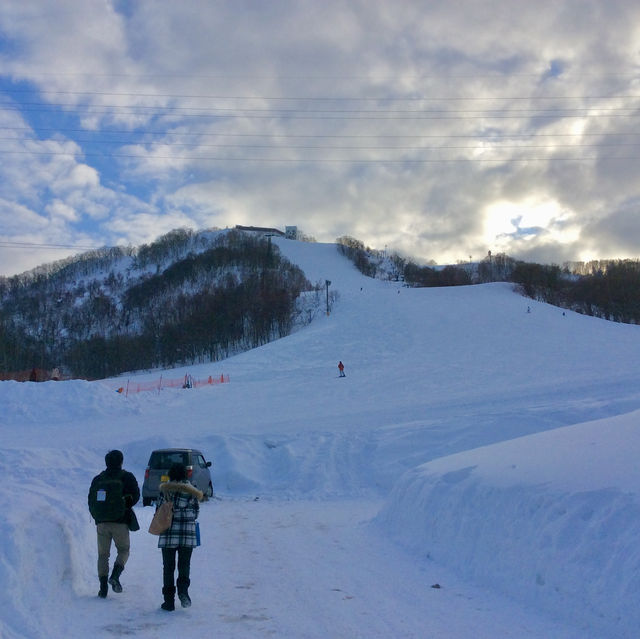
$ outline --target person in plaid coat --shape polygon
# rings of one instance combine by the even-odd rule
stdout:
[[[191,605],[188,589],[190,584],[190,566],[192,551],[197,546],[196,533],[196,522],[199,512],[199,503],[205,496],[188,481],[186,467],[180,463],[174,463],[169,470],[169,481],[161,484],[157,507],[170,499],[173,503],[173,518],[171,527],[159,536],[158,547],[162,549],[163,567],[163,593],[164,601],[160,608],[169,611],[175,610],[175,600],[176,588],[182,607],[187,607]],[[178,578],[174,584],[174,577],[177,556]]]

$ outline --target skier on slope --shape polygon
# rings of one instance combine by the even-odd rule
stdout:
[[[339,369],[339,377],[346,377],[345,373],[344,372],[344,366],[342,362],[343,361],[339,361],[338,367]]]

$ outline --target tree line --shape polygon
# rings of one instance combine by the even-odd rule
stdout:
[[[383,252],[366,247],[363,242],[349,236],[342,236],[336,240],[340,252],[353,261],[354,265],[365,275],[401,281],[407,286],[424,287],[458,286],[501,281],[514,283],[525,296],[588,315],[625,323],[640,323],[640,260],[597,260],[587,263],[581,262],[567,263],[563,266],[533,263],[517,260],[503,253],[489,254],[477,264],[465,263],[438,267],[433,263],[421,265],[395,254],[388,255]]]
[[[640,260],[610,260],[606,265],[585,275],[577,275],[569,273],[558,266],[519,263],[513,272],[512,281],[517,282],[527,296],[588,315],[618,322],[640,324]]]
[[[301,270],[287,261],[269,240],[237,231],[230,231],[205,240],[189,231],[175,231],[138,251],[109,256],[111,271],[103,271],[105,256],[100,256],[101,264],[92,271],[89,260],[82,260],[82,275],[75,265],[69,278],[68,263],[48,274],[6,282],[0,292],[0,369],[5,371],[60,367],[72,376],[95,379],[115,375],[126,371],[217,360],[233,353],[252,348],[289,333],[298,316],[297,300],[301,292],[312,288]]]

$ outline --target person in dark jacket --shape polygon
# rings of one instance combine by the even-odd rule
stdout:
[[[190,563],[193,549],[197,546],[196,531],[196,522],[199,512],[199,502],[204,499],[204,495],[188,481],[186,467],[180,463],[174,463],[169,470],[169,481],[161,484],[157,507],[170,500],[173,502],[173,517],[171,527],[159,536],[158,547],[162,549],[163,567],[163,587],[162,591],[164,600],[161,606],[163,610],[171,611],[175,609],[176,585],[179,600],[183,608],[192,605],[188,590],[190,583]],[[176,567],[176,556],[177,555],[178,579],[174,584],[174,575]]]
[[[122,469],[123,459],[123,453],[118,450],[110,450],[105,457],[106,469],[93,478],[89,493],[89,502],[90,508],[92,491],[99,481],[106,479],[120,479],[125,503],[125,514],[116,519],[99,517],[95,519],[97,530],[98,557],[97,566],[100,585],[98,596],[106,599],[108,592],[108,584],[111,584],[113,591],[117,593],[122,592],[122,586],[119,580],[129,556],[130,546],[129,523],[133,515],[132,508],[139,500],[140,492],[137,480],[133,474]],[[114,542],[117,552],[111,575],[109,577],[109,559],[112,540]]]

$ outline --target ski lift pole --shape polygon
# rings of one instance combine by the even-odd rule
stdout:
[[[328,317],[330,315],[329,304],[329,286],[331,285],[331,281],[327,279],[326,281],[325,279],[326,289],[326,313]]]

